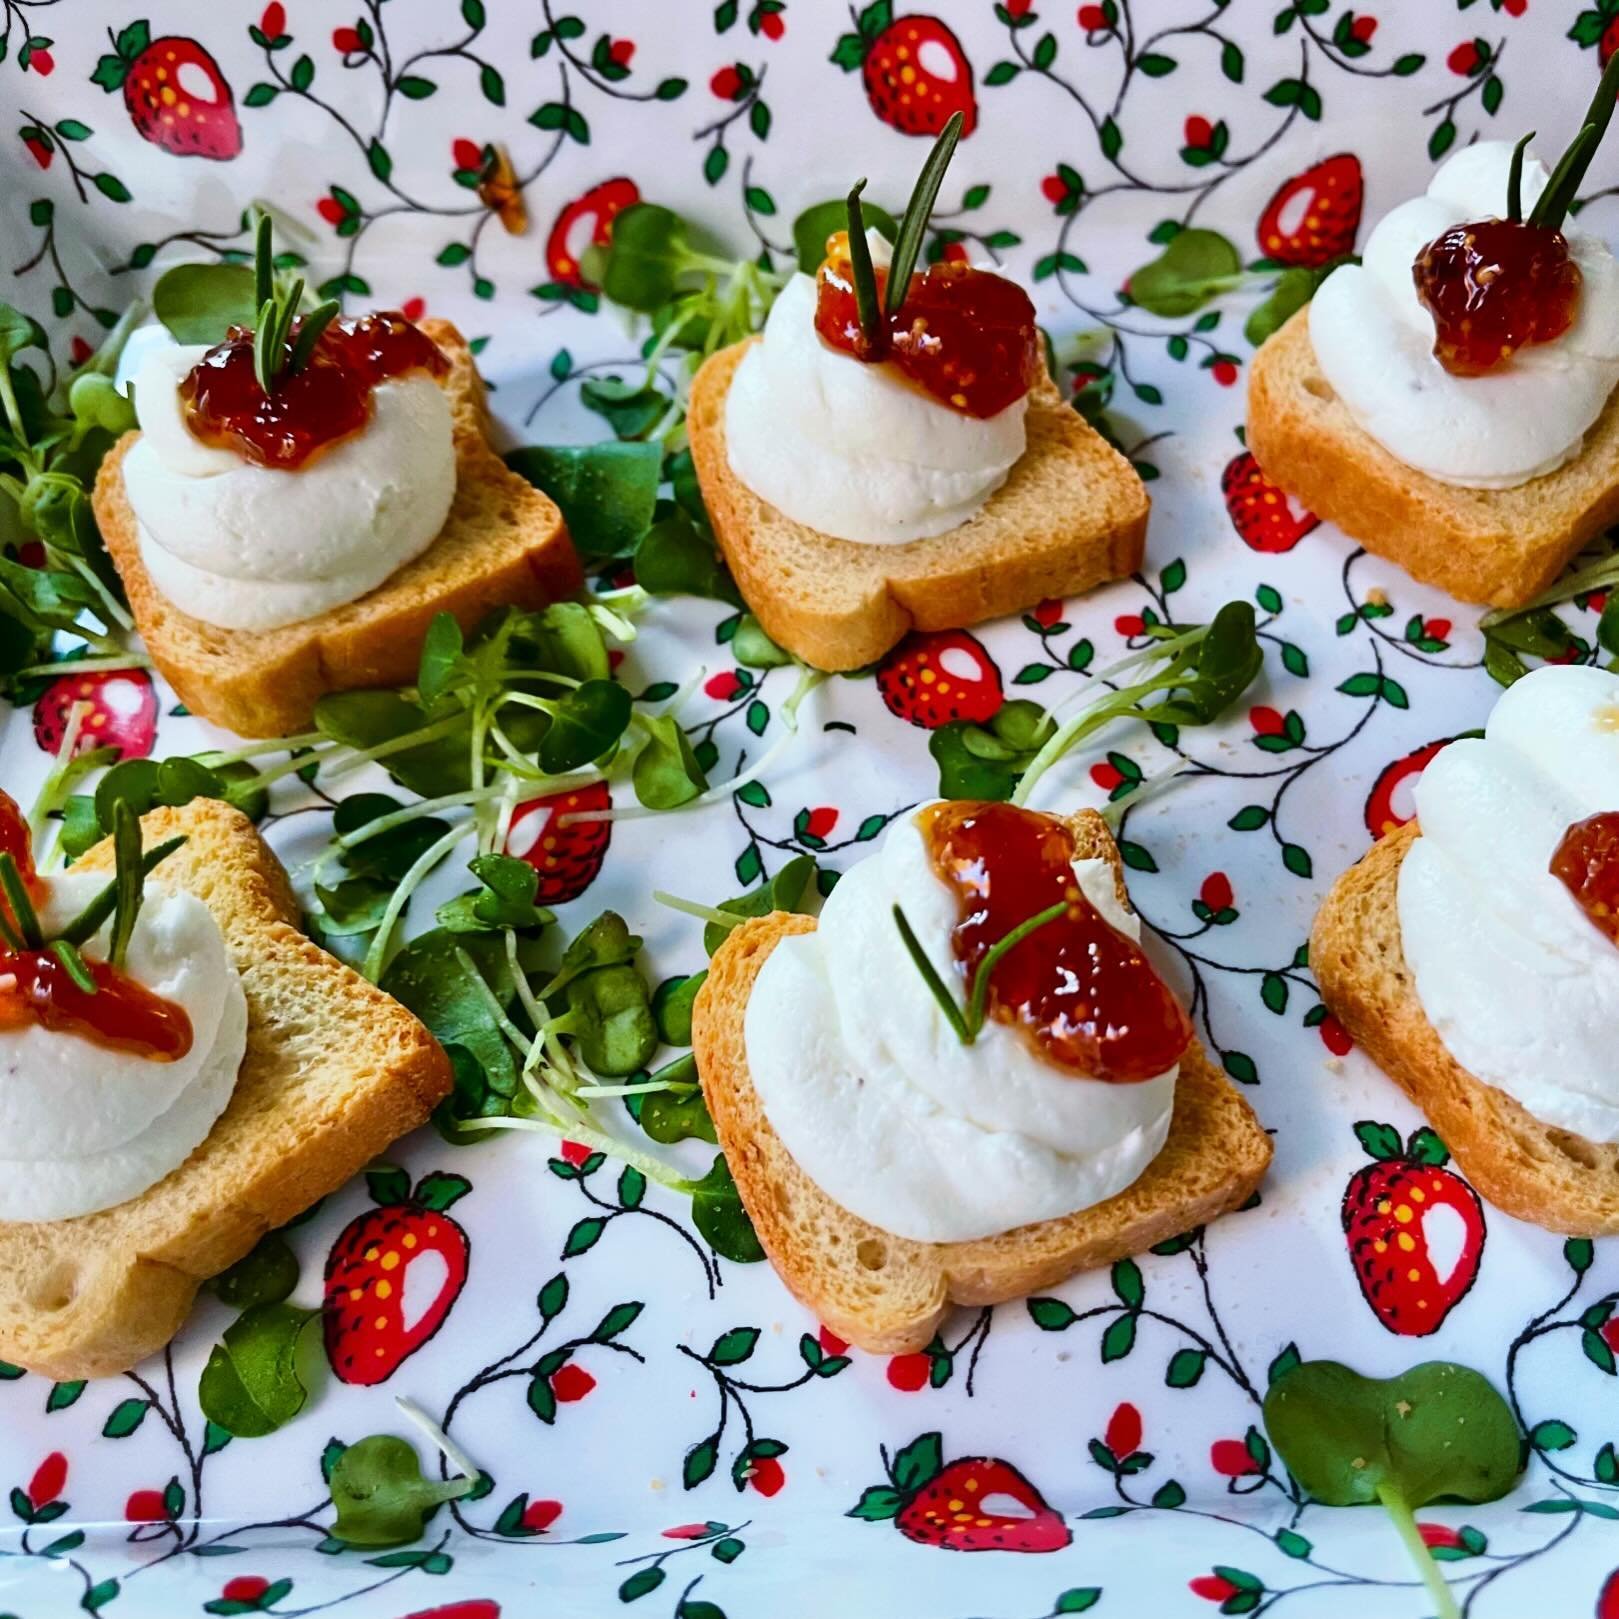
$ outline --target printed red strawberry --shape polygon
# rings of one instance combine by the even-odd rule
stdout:
[[[877,671],[877,685],[889,712],[921,728],[934,729],[956,720],[985,724],[1003,707],[1004,695],[999,670],[982,644],[965,630],[912,633],[884,658]]]
[[[871,1521],[893,1520],[902,1534],[916,1543],[964,1552],[996,1550],[1035,1553],[1058,1551],[1071,1543],[1072,1535],[1060,1514],[1048,1507],[1040,1492],[1013,1466],[995,1458],[972,1457],[943,1463],[941,1434],[935,1432],[922,1435],[887,1461],[890,1484],[868,1488],[849,1516]]]
[[[1229,517],[1242,541],[1257,552],[1277,554],[1288,552],[1319,525],[1320,519],[1312,514],[1295,510],[1286,493],[1263,473],[1251,452],[1243,451],[1227,464],[1220,483]]]
[[[1416,1130],[1402,1148],[1400,1134],[1389,1124],[1361,1121],[1354,1132],[1375,1161],[1354,1173],[1345,1191],[1341,1213],[1351,1260],[1365,1299],[1387,1330],[1403,1336],[1426,1336],[1435,1332],[1476,1279],[1486,1234],[1482,1205],[1476,1193],[1457,1173],[1445,1167],[1450,1154],[1438,1136],[1426,1126]],[[1448,1252],[1437,1256],[1446,1268],[1441,1275],[1434,1251],[1442,1245]]]
[[[499,1604],[491,1599],[473,1599],[456,1602],[426,1610],[419,1610],[403,1617],[405,1619],[500,1619],[502,1610]]]
[[[922,15],[893,16],[892,0],[878,0],[857,14],[857,32],[841,36],[830,59],[849,72],[860,67],[870,105],[878,118],[903,134],[936,137],[954,113],[963,114],[962,137],[973,134],[977,119],[972,68],[956,34],[938,18]]]
[[[1451,739],[1443,738],[1425,745],[1386,766],[1379,775],[1366,801],[1364,816],[1366,828],[1375,840],[1410,822],[1416,813],[1412,795],[1417,781],[1428,764]]]
[[[143,670],[116,670],[65,676],[54,681],[37,701],[33,714],[35,740],[40,748],[53,755],[60,750],[74,705],[82,703],[90,705],[82,717],[74,754],[105,746],[116,747],[125,759],[147,758],[153,750],[157,734],[158,704],[151,677]]]
[[[1264,257],[1282,264],[1316,268],[1353,251],[1361,216],[1364,191],[1361,163],[1356,155],[1345,153],[1331,156],[1284,183],[1266,205],[1255,232]]]
[[[515,811],[507,839],[506,852],[529,863],[541,874],[535,900],[542,905],[560,904],[579,897],[599,874],[611,839],[611,820],[560,822],[568,813],[605,810],[611,807],[610,789],[603,781],[524,802]]]
[[[423,1177],[412,1192],[406,1172],[390,1167],[367,1173],[368,1187],[380,1206],[353,1219],[332,1245],[325,1271],[324,1333],[327,1357],[335,1375],[343,1382],[368,1386],[382,1383],[439,1329],[466,1281],[469,1253],[468,1236],[445,1211],[471,1188],[462,1176],[435,1171]]]
[[[242,132],[231,89],[214,57],[195,40],[180,36],[166,36],[153,40],[146,19],[131,23],[113,37],[115,54],[102,55],[91,78],[107,92],[122,88],[125,104],[138,135],[172,154],[228,161],[238,155],[242,146]]]
[[[604,247],[610,242],[612,222],[623,209],[640,200],[639,186],[631,179],[619,177],[602,182],[565,206],[558,215],[547,240],[546,254],[548,271],[552,282],[575,286],[587,285],[582,265],[585,249],[591,246]]]

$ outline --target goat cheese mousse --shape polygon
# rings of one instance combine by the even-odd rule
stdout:
[[[1516,681],[1498,700],[1481,737],[1451,742],[1428,765],[1414,790],[1420,832],[1401,862],[1397,892],[1401,942],[1423,1012],[1452,1057],[1474,1077],[1507,1093],[1543,1124],[1601,1143],[1619,1142],[1619,1074],[1613,1059],[1613,1027],[1619,1011],[1619,676],[1591,666],[1546,666]]]
[[[1619,381],[1619,264],[1602,240],[1555,222],[1536,222],[1550,179],[1540,160],[1524,155],[1514,190],[1514,147],[1508,142],[1480,142],[1454,155],[1435,173],[1426,193],[1395,208],[1372,230],[1361,265],[1343,265],[1325,280],[1310,304],[1309,332],[1321,372],[1360,428],[1403,464],[1449,485],[1483,489],[1510,489],[1556,470],[1576,457]]]
[[[816,931],[779,940],[760,969],[743,1021],[748,1067],[765,1114],[795,1161],[830,1197],[870,1224],[901,1238],[931,1242],[969,1242],[1095,1206],[1132,1185],[1156,1158],[1169,1131],[1179,1065],[1193,1038],[1189,1018],[1140,949],[1140,920],[1122,903],[1109,861],[1079,857],[1066,821],[1006,804],[942,801],[894,823],[878,851],[844,875],[825,904]]]
[[[445,523],[457,485],[451,406],[439,382],[449,362],[427,335],[395,311],[331,319],[300,343],[306,316],[290,322],[281,367],[265,386],[254,331],[237,326],[218,346],[164,344],[150,348],[135,375],[135,400],[142,436],[124,459],[123,473],[144,565],[159,593],[183,613],[219,629],[269,631],[334,610],[374,590],[433,543]]]
[[[1028,395],[1043,366],[1033,304],[1017,284],[966,264],[943,262],[913,276],[903,304],[885,323],[877,350],[861,330],[846,232],[830,237],[827,257],[815,277],[797,272],[775,300],[760,340],[742,357],[725,401],[725,438],[730,469],[739,481],[790,519],[837,539],[886,546],[934,537],[965,525],[1004,483],[1025,449]],[[866,233],[880,292],[885,288],[891,249],[877,231]]]
[[[234,1091],[246,1048],[248,1013],[241,981],[214,915],[199,897],[149,881],[122,948],[115,947],[116,911],[68,951],[58,948],[108,885],[108,876],[72,873],[47,878],[33,870],[26,825],[13,801],[0,792],[0,851],[10,855],[31,916],[20,925],[14,901],[0,896],[0,1021],[0,1221],[50,1221],[95,1213],[137,1196],[180,1166],[209,1133]],[[38,934],[32,948],[22,932]]]

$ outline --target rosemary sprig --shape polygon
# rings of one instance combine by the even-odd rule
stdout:
[[[257,223],[255,241],[255,305],[262,309],[264,304],[273,300],[275,295],[272,235],[273,228],[269,214],[260,214]]]
[[[327,300],[302,317],[290,362],[290,369],[294,374],[304,369],[312,358],[317,342],[329,323],[339,313],[340,305],[336,300]]]
[[[1059,901],[1012,928],[983,955],[974,973],[965,1010],[959,1006],[935,969],[898,904],[893,907],[894,919],[908,953],[961,1043],[967,1046],[973,1045],[985,1022],[988,992],[993,974],[1005,955],[1035,932],[1066,913],[1068,901]]]
[[[144,889],[141,872],[141,836],[139,819],[128,799],[119,799],[115,807],[113,835],[116,892],[112,939],[108,960],[115,969],[123,965],[143,899]]]
[[[1516,224],[1522,221],[1521,181],[1526,149],[1535,136],[1535,132],[1531,131],[1522,137],[1513,149],[1508,179],[1508,220]]]
[[[86,943],[116,911],[120,879],[115,875],[91,900],[75,919],[56,935],[57,939],[75,948]],[[187,841],[184,834],[167,840],[145,852],[140,861],[139,873],[141,882],[164,860]]]
[[[887,330],[884,320],[875,272],[867,239],[860,196],[867,182],[863,177],[850,190],[846,201],[850,263],[861,333],[870,357],[879,357],[886,348]]]
[[[5,931],[14,949],[38,950],[43,942],[42,930],[30,896],[14,856],[7,850],[0,853],[0,888],[10,912],[9,923]]]
[[[74,985],[85,994],[94,995],[99,989],[85,961],[76,946],[62,938],[53,939],[48,948],[63,968]]]
[[[957,111],[946,123],[920,173],[897,232],[886,289],[886,312],[892,316],[903,304],[921,248],[924,235],[945,173],[959,141],[963,125],[963,114]]]
[[[1555,168],[1542,195],[1529,215],[1528,224],[1533,227],[1556,230],[1560,228],[1612,118],[1616,99],[1619,95],[1619,54],[1609,60],[1581,128]]]

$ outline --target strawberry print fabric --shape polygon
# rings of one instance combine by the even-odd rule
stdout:
[[[1412,813],[1411,786],[1443,741],[1481,725],[1495,697],[1476,614],[1360,552],[1266,481],[1241,440],[1251,312],[1347,253],[1454,148],[1538,128],[1542,153],[1559,151],[1619,33],[1612,1],[1343,0],[884,0],[856,9],[822,0],[367,0],[235,6],[0,0],[0,249],[7,298],[44,322],[58,367],[80,359],[165,263],[242,252],[247,204],[268,198],[322,294],[454,318],[474,341],[510,442],[579,442],[605,431],[577,402],[584,379],[638,374],[638,341],[598,299],[587,257],[632,201],[663,201],[708,230],[725,253],[791,261],[791,220],[866,173],[871,197],[898,208],[931,135],[956,110],[966,119],[927,251],[1002,265],[1032,290],[1074,403],[1134,460],[1155,499],[1145,573],[1084,600],[1036,603],[1022,619],[906,641],[868,678],[830,681],[803,705],[799,736],[760,780],[725,802],[671,818],[561,824],[566,811],[607,807],[607,787],[522,805],[510,839],[569,928],[612,905],[644,936],[655,981],[702,966],[700,926],[651,902],[654,887],[716,902],[806,853],[839,872],[939,783],[929,736],[952,719],[985,724],[1013,697],[1062,702],[1167,620],[1200,621],[1233,596],[1256,604],[1267,667],[1238,712],[1208,731],[1111,730],[1041,783],[1041,807],[1113,804],[1149,950],[1191,1007],[1199,1035],[1274,1134],[1277,1157],[1256,1206],[1030,1301],[956,1314],[925,1352],[885,1360],[840,1343],[759,1266],[716,1258],[679,1200],[578,1145],[521,1135],[460,1149],[423,1130],[289,1232],[301,1306],[329,1305],[310,1404],[268,1438],[230,1438],[201,1417],[197,1378],[231,1314],[207,1293],[172,1349],[122,1379],[62,1385],[0,1365],[0,1612],[25,1618],[337,1613],[356,1619],[635,1615],[661,1619],[1228,1614],[1414,1619],[1433,1610],[1381,1514],[1312,1505],[1269,1449],[1258,1412],[1267,1383],[1299,1358],[1339,1358],[1375,1376],[1433,1357],[1474,1365],[1506,1392],[1529,1440],[1527,1472],[1501,1503],[1424,1509],[1420,1528],[1472,1619],[1619,1614],[1618,1250],[1521,1225],[1482,1205],[1425,1123],[1320,1004],[1304,947],[1314,908],[1336,874]],[[730,655],[731,609],[683,598],[656,602],[618,673],[634,693],[670,697],[718,780],[777,740],[795,670],[745,668]],[[393,1396],[417,1400],[483,1470],[478,1492],[437,1512],[417,1544],[378,1554],[333,1541],[325,1477],[338,1447],[379,1431],[413,1435]],[[223,740],[146,674],[63,671],[4,720],[0,783],[27,804],[76,701],[92,704],[86,732],[134,757],[189,753]],[[298,879],[325,840],[334,798],[383,785],[359,775],[328,788],[278,783],[265,830]],[[1185,310],[1124,294],[1190,225],[1219,235]],[[1581,227],[1614,234],[1612,145],[1590,176]],[[1564,608],[1571,657],[1591,658],[1600,596]],[[458,885],[449,877],[412,903],[412,930]],[[1180,763],[1180,778],[1132,808],[1144,784]],[[1381,1213],[1422,1190],[1410,1222]]]

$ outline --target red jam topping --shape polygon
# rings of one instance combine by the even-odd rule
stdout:
[[[1068,911],[1031,934],[1002,956],[989,981],[988,1015],[1018,1030],[1045,1059],[1081,1075],[1110,1083],[1136,1083],[1165,1072],[1182,1058],[1194,1035],[1186,1013],[1136,944],[1109,924],[1083,894],[1074,878],[1075,839],[1060,819],[1001,803],[949,802],[925,810],[921,823],[935,871],[958,895],[961,918],[953,934],[954,951],[969,981],[985,953],[1015,927],[1062,900]]]
[[[1453,226],[1421,251],[1412,269],[1419,300],[1435,320],[1434,355],[1447,372],[1460,376],[1483,375],[1505,364],[1524,346],[1551,342],[1566,332],[1575,320],[1583,277],[1560,230],[1497,218]]]
[[[268,394],[259,386],[254,367],[254,333],[248,328],[234,327],[225,341],[209,351],[180,385],[189,430],[204,443],[233,450],[257,465],[285,470],[301,467],[325,450],[362,430],[371,417],[373,389],[381,382],[420,369],[438,377],[448,371],[448,360],[430,338],[398,312],[380,312],[331,320],[306,365],[298,371],[284,370]]]
[[[1613,941],[1619,944],[1619,811],[1607,811],[1575,823],[1568,828],[1553,855],[1549,869],[1564,885],[1593,924]]]
[[[927,393],[954,410],[979,419],[991,417],[1027,394],[1042,371],[1043,360],[1033,304],[1021,288],[1004,278],[955,262],[942,262],[914,275],[899,311],[885,316],[876,344],[869,343],[861,329],[846,233],[837,233],[829,243],[830,255],[817,274],[816,329],[829,345],[868,363],[886,360]],[[886,285],[886,269],[875,270],[880,296]]]
[[[10,853],[16,862],[25,884],[32,890],[37,881],[31,850],[31,840],[27,821],[15,800],[0,789],[0,852]]]
[[[92,994],[78,987],[49,949],[16,953],[0,949],[0,1030],[17,1029],[32,1021],[51,1031],[74,1034],[100,1046],[167,1064],[186,1056],[193,1043],[193,1028],[183,1007],[163,999],[105,961],[86,960],[85,965],[97,990]]]

